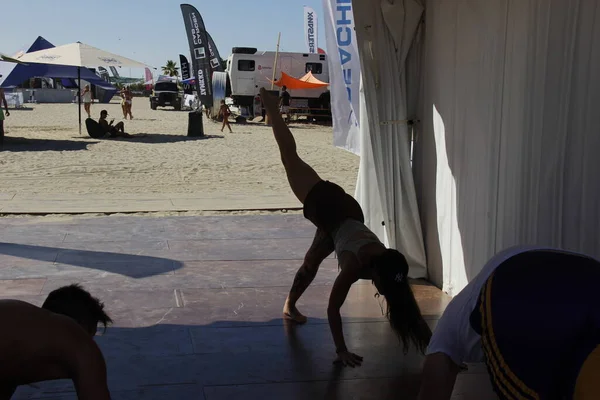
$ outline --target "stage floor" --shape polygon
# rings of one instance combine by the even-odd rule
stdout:
[[[326,317],[328,295],[337,273],[336,259],[330,257],[323,264],[314,282],[299,303],[299,309],[310,318],[304,326],[289,325],[281,319],[282,306],[296,271],[312,239],[314,228],[299,215],[262,215],[256,216],[181,217],[0,218],[0,294],[2,298],[17,298],[40,305],[51,290],[76,281],[102,299],[116,324],[96,339],[107,360],[109,384],[114,399],[245,399],[415,399],[419,388],[422,357],[412,352],[405,356],[383,315],[373,287],[367,280],[354,285],[342,310],[346,340],[349,349],[365,357],[361,368],[340,368],[332,364],[335,353]],[[459,376],[453,399],[494,399],[483,366],[474,366]],[[414,287],[425,317],[433,327],[450,299],[439,290],[423,281],[415,281]],[[14,398],[76,399],[71,381],[55,381],[19,388]]]

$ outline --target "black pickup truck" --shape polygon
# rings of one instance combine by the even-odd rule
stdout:
[[[181,110],[182,104],[182,96],[179,91],[177,83],[173,82],[157,82],[154,87],[150,100],[151,109],[156,110],[158,106],[163,107],[168,106],[172,106],[177,111]]]

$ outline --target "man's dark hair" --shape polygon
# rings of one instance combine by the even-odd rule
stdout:
[[[53,291],[49,294],[42,307],[52,312],[70,317],[82,325],[89,322],[102,323],[106,329],[107,325],[113,322],[104,310],[104,305],[99,299],[95,298],[78,284],[71,285],[62,287]]]

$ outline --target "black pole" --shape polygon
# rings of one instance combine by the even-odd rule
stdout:
[[[78,106],[79,126],[79,133],[81,136],[81,84],[80,71],[80,67],[78,67]]]

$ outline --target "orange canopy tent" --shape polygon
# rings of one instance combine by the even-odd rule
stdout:
[[[321,88],[329,85],[329,83],[323,82],[313,76],[312,72],[309,72],[304,76],[300,78],[295,78],[289,75],[284,72],[281,72],[281,78],[273,82],[276,86],[280,87],[285,86],[290,90],[297,89],[312,89]]]

